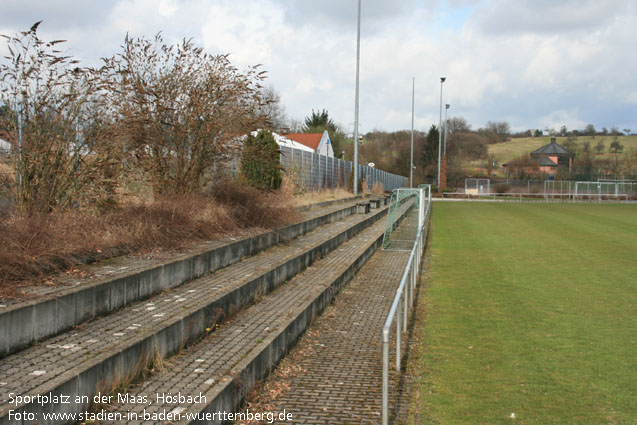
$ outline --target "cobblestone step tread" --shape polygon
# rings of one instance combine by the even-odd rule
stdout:
[[[144,415],[161,415],[172,414],[184,422],[186,413],[195,413],[203,408],[204,403],[168,402],[160,398],[165,395],[176,396],[180,394],[185,397],[205,394],[218,383],[229,380],[234,367],[252,352],[261,348],[262,343],[270,335],[286,328],[291,320],[289,312],[297,311],[310,303],[336,279],[345,267],[353,262],[365,249],[371,241],[383,234],[385,223],[380,221],[365,230],[288,282],[245,310],[233,320],[223,325],[196,345],[172,358],[164,365],[164,369],[153,374],[146,380],[134,387],[126,390],[129,399],[148,400],[151,404],[131,403],[123,400],[101,407],[110,412],[122,414],[122,418],[113,423],[139,424],[150,422],[144,420]],[[388,253],[385,263],[389,270],[404,268],[408,257],[405,253]],[[377,325],[377,323],[359,322],[354,318],[357,332]],[[393,294],[386,290],[372,297],[378,301],[387,296],[391,305]],[[394,273],[380,273],[379,277],[387,285],[386,280],[395,278]],[[338,345],[348,344],[353,336],[342,334]],[[325,369],[329,371],[337,355],[325,364]],[[350,292],[348,288],[342,292]]]
[[[113,353],[119,352],[153,334],[157,329],[168,327],[188,312],[203,308],[230,291],[240,287],[258,275],[273,269],[277,264],[281,264],[315,247],[375,214],[382,216],[383,209],[367,215],[351,215],[338,222],[329,224],[295,239],[284,245],[279,245],[223,269],[182,285],[144,301],[131,304],[110,315],[97,319],[5,358],[0,363],[0,423],[10,408],[16,409],[21,406],[9,405],[9,393],[20,395],[30,395],[45,394],[61,385],[65,379],[74,377],[83,370],[94,367]]]
[[[254,399],[267,400],[268,406],[256,402],[250,407],[256,411],[287,412],[292,415],[292,420],[273,423],[298,424],[333,424],[337,423],[360,424],[377,424],[381,422],[382,356],[381,332],[409,256],[409,252],[381,250],[375,253],[347,287],[315,322],[286,358],[286,367],[291,373],[272,375]],[[394,409],[401,375],[390,368],[390,410]],[[405,219],[396,232],[406,239],[414,233],[414,215]],[[273,398],[263,391],[269,388],[284,388]],[[393,337],[389,353],[395,353],[395,341]],[[237,424],[247,423],[238,420]]]

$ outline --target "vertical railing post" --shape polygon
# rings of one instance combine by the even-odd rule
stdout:
[[[403,298],[402,296],[403,302],[403,316],[404,318],[403,323],[403,327],[402,331],[406,333],[407,329],[408,316],[409,300],[408,301],[409,295],[409,291],[408,282],[406,282],[406,286],[404,287]],[[413,261],[412,263],[412,271],[413,269]]]
[[[382,425],[388,425],[388,408],[389,376],[389,345],[388,336],[383,335],[383,345],[382,366],[383,370],[382,383]]]
[[[404,309],[406,307],[402,301],[402,293],[399,297],[398,308],[396,314],[397,319],[396,332],[396,371],[400,371],[400,363],[401,335],[402,330],[401,321],[401,305]]]

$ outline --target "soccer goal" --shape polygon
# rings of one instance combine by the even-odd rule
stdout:
[[[600,200],[604,198],[609,199],[628,199],[629,196],[633,196],[637,187],[637,182],[622,180],[623,181],[604,180],[600,180],[596,182],[576,182],[575,187],[574,198],[578,197],[583,198],[593,198],[597,197]]]
[[[465,194],[476,195],[489,194],[491,193],[490,188],[490,179],[467,178],[465,181]]]

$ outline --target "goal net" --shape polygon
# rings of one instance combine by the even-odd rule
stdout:
[[[473,195],[490,194],[490,179],[467,178],[465,181],[465,193],[468,194]]]

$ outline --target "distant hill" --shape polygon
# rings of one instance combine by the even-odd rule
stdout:
[[[502,143],[488,145],[489,156],[494,155],[497,163],[501,164],[509,161],[515,158],[526,155],[533,151],[550,142],[550,136],[543,137],[515,138]],[[610,145],[613,139],[611,135],[599,135],[595,136],[579,136],[573,140],[574,144],[579,148],[589,141],[592,154],[596,154],[595,146],[599,143],[600,139],[604,144],[604,150],[602,154],[596,155],[600,158],[610,155],[609,150]],[[632,135],[630,136],[618,136],[618,140],[623,147],[623,154],[629,153],[633,149],[637,149],[637,136]],[[568,137],[557,137],[557,143],[568,148]]]

